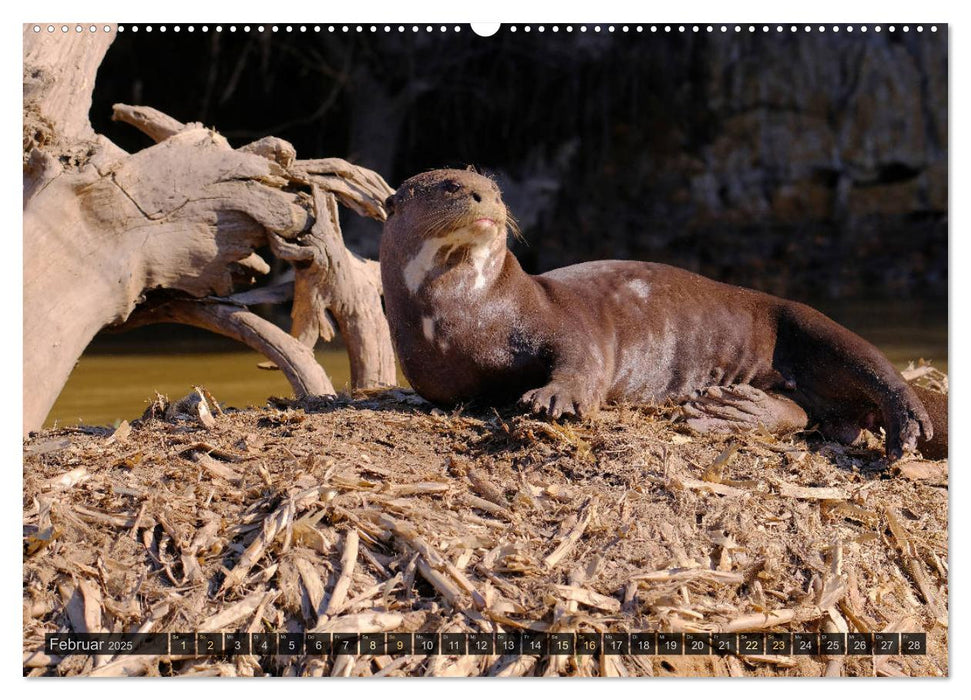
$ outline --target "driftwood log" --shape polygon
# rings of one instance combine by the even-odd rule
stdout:
[[[338,203],[373,219],[384,220],[383,201],[392,191],[379,175],[339,159],[298,160],[292,144],[271,136],[234,150],[217,132],[198,124],[184,124],[151,108],[115,105],[113,119],[131,124],[151,137],[156,145],[130,154],[93,129],[88,116],[96,73],[115,33],[36,33],[24,27],[24,225],[23,232],[24,432],[39,429],[85,347],[100,330],[109,326],[124,328],[156,322],[187,323],[232,337],[265,354],[285,373],[297,396],[335,393],[331,382],[311,352],[318,339],[331,340],[339,328],[348,348],[354,389],[395,383],[395,368],[389,330],[381,306],[380,278],[377,263],[359,258],[344,246],[337,213]],[[294,266],[293,283],[238,291],[241,284],[250,285],[271,269],[254,251],[265,246]],[[290,335],[247,309],[251,304],[292,300]]]

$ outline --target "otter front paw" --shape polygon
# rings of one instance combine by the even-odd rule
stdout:
[[[565,415],[574,415],[581,418],[593,414],[599,407],[600,401],[592,391],[575,382],[568,382],[560,380],[555,380],[544,386],[527,392],[521,397],[519,403],[534,413],[545,415],[555,419]]]

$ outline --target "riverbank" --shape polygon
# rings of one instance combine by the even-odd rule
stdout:
[[[24,674],[45,675],[447,675],[818,676],[823,674],[936,676],[947,675],[948,463],[909,459],[888,469],[877,439],[854,449],[827,443],[812,434],[780,439],[764,434],[702,438],[674,421],[675,411],[616,406],[587,421],[558,424],[491,410],[442,413],[408,391],[394,390],[351,399],[286,402],[240,411],[199,410],[200,402],[154,403],[154,416],[115,428],[80,427],[44,431],[24,443]],[[485,632],[495,631],[852,632],[927,632],[927,655],[554,656],[251,655],[236,657],[47,657],[40,651],[46,631],[125,631],[146,626],[152,631]]]

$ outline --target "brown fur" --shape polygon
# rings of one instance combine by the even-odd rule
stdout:
[[[538,413],[587,415],[606,401],[654,402],[670,399],[688,399],[711,386],[747,385],[773,395],[773,401],[751,403],[784,411],[786,425],[803,412],[829,436],[850,443],[864,427],[884,426],[887,433],[887,453],[894,460],[934,433],[930,418],[913,390],[874,346],[807,306],[751,290],[727,285],[664,264],[630,261],[599,261],[563,268],[536,276],[527,275],[505,245],[508,216],[497,186],[489,179],[470,171],[444,170],[423,173],[406,181],[388,201],[391,212],[382,237],[380,257],[386,307],[397,354],[407,379],[422,396],[442,404],[481,398],[498,402],[518,398]],[[735,410],[752,422],[774,423],[769,416]],[[722,403],[733,399],[730,391],[717,400]]]

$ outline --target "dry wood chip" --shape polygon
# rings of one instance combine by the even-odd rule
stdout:
[[[321,606],[325,593],[325,588],[322,580],[316,568],[307,560],[298,556],[295,560],[295,565],[297,569],[306,594],[310,609],[315,618],[321,614]]]
[[[471,469],[468,474],[469,481],[470,481],[474,491],[480,496],[496,505],[505,509],[508,505],[504,492],[490,479],[485,471],[481,469]]]
[[[341,574],[334,588],[325,611],[325,615],[332,616],[338,613],[343,605],[352,580],[357,558],[360,539],[359,533],[354,527],[346,531],[344,548],[341,559]]]
[[[121,443],[126,441],[131,433],[131,426],[127,420],[123,420],[108,439],[106,440],[105,444],[108,445],[116,443]]]
[[[739,573],[708,569],[696,568],[687,569],[681,568],[668,569],[635,574],[630,578],[635,581],[662,582],[672,582],[683,583],[695,580],[703,580],[715,583],[742,583],[746,580],[745,576]]]
[[[78,467],[57,477],[49,481],[45,490],[62,491],[70,488],[90,478],[88,470],[84,467]]]
[[[543,563],[547,569],[552,569],[570,552],[583,535],[593,516],[595,511],[590,499],[586,499],[588,500],[581,506],[576,525],[566,535],[561,543],[548,555],[544,558]]]
[[[436,482],[421,482],[414,484],[406,484],[394,486],[388,489],[387,493],[397,497],[408,496],[420,494],[443,494],[450,491],[451,486],[447,484]]]
[[[795,485],[785,482],[777,482],[776,485],[781,496],[792,498],[814,500],[846,500],[851,497],[845,490],[835,487],[804,487]]]
[[[895,463],[893,467],[896,473],[905,478],[917,481],[925,481],[936,484],[947,485],[948,481],[948,460],[937,461],[907,460]]]
[[[670,480],[673,485],[679,485],[685,488],[693,490],[708,491],[719,495],[730,496],[740,496],[749,495],[750,491],[745,490],[724,484],[704,481],[686,477],[672,477]]]
[[[619,612],[622,604],[617,599],[594,592],[590,590],[574,586],[554,585],[554,589],[565,599],[574,601],[592,607],[609,612]]]
[[[360,613],[336,617],[319,624],[309,631],[316,632],[345,633],[373,633],[393,631],[403,624],[404,618],[401,614],[388,612],[369,611]]]

